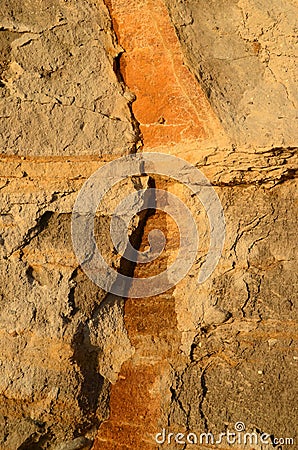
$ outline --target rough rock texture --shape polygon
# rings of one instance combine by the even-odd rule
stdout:
[[[172,1],[166,0],[168,6],[189,66],[200,82],[221,120],[237,145],[253,147],[266,146],[288,146],[297,145],[298,132],[297,121],[297,108],[298,104],[297,89],[297,17],[298,11],[297,2],[290,0],[276,0],[269,2],[265,0],[214,0],[207,2],[203,0]]]
[[[71,214],[74,200],[85,176],[89,177],[99,166],[99,162],[94,160],[48,160],[13,159],[3,156],[1,163],[1,178],[3,182],[1,194],[1,343],[1,448],[33,448],[33,442],[40,442],[35,448],[47,448],[49,440],[54,443],[70,439],[97,425],[107,412],[108,381],[114,381],[121,365],[132,353],[132,347],[128,339],[123,320],[123,301],[109,296],[89,280],[79,267],[72,249],[70,227]],[[109,234],[109,218],[101,212],[96,221],[97,238],[108,261],[119,268],[120,260],[112,255],[113,244],[106,239]],[[114,194],[118,200],[128,191],[123,183],[120,192]],[[127,186],[129,193],[134,187],[129,180]],[[112,197],[109,204],[114,205]]]
[[[248,431],[270,434],[270,445],[219,445],[215,448],[292,450],[297,444],[297,250],[296,228],[297,218],[297,97],[295,56],[297,33],[295,1],[240,0],[226,1],[132,0],[82,1],[25,1],[3,0],[0,23],[1,71],[0,224],[0,325],[1,342],[0,365],[0,450],[59,450],[190,449],[196,446],[174,442],[157,445],[155,435],[165,429],[167,433],[212,432],[216,437],[242,420]],[[197,258],[188,275],[169,291],[154,297],[126,300],[104,292],[87,277],[77,262],[71,243],[71,213],[79,190],[92,173],[112,159],[138,150],[170,153],[182,157],[198,167],[212,183],[222,202],[226,221],[226,241],[222,257],[213,275],[201,286],[196,281],[208,250],[210,231],[202,205],[181,183],[158,176],[130,177],[115,186],[98,209],[95,222],[96,241],[110,266],[140,278],[163,272],[176,257],[179,238],[177,226],[169,216],[157,210],[137,215],[129,229],[132,242],[143,251],[149,247],[148,233],[161,228],[167,239],[165,250],[152,264],[127,265],[114,248],[110,235],[110,219],[116,206],[130,193],[154,186],[179,196],[192,212],[201,235]],[[274,438],[293,438],[296,444],[275,445]]]
[[[98,155],[127,153],[133,146],[137,139],[137,133],[131,117],[129,102],[132,95],[125,91],[114,70],[113,65],[120,50],[115,44],[107,10],[101,2],[96,5],[90,1],[69,1],[55,0],[50,2],[29,0],[21,3],[17,1],[8,0],[2,2],[0,19],[1,39],[4,50],[1,56],[1,97],[0,113],[2,120],[0,139],[0,146],[6,154],[35,155],[79,154]]]
[[[0,385],[1,395],[0,418],[0,449],[79,448],[90,447],[97,426],[108,412],[109,381],[114,381],[121,365],[133,352],[123,322],[123,301],[109,296],[89,280],[81,270],[72,249],[70,223],[74,201],[84,181],[109,158],[133,151],[138,138],[138,131],[131,115],[131,95],[118,76],[116,68],[119,49],[115,41],[108,12],[103,3],[81,2],[7,2],[1,5],[0,37],[1,43],[1,157],[0,252],[1,346]],[[122,263],[112,251],[113,245],[108,239],[109,227],[108,209],[128,191],[137,187],[130,179],[112,193],[105,209],[99,210],[96,224],[97,238],[103,245],[103,253],[116,268]],[[77,438],[74,444],[63,444]]]
[[[189,73],[186,83],[197,90],[185,101],[184,69],[177,70],[176,65],[183,64],[163,3],[139,0],[130,3],[109,1],[109,8],[120,43],[127,51],[121,59],[122,74],[129,88],[138,93],[132,109],[143,131],[144,150],[168,152],[186,159],[201,168],[216,188],[224,208],[227,226],[227,237],[222,260],[212,277],[203,286],[198,286],[196,279],[208,248],[208,231],[202,209],[178,184],[160,183],[164,189],[179,194],[197,217],[201,242],[198,259],[189,275],[167,294],[144,300],[127,300],[125,308],[125,321],[129,336],[136,350],[132,358],[123,365],[118,383],[111,388],[110,417],[100,428],[94,449],[155,448],[194,448],[172,442],[159,447],[154,440],[156,432],[166,428],[167,433],[212,432],[215,437],[228,428],[233,431],[236,422],[243,421],[247,429],[260,435],[264,432],[271,436],[268,448],[274,448],[274,438],[285,437],[297,438],[297,407],[295,402],[297,369],[297,315],[295,307],[297,300],[297,247],[295,242],[296,206],[297,141],[294,121],[280,119],[279,105],[287,104],[287,117],[295,117],[296,111],[283,86],[274,79],[272,90],[264,92],[264,84],[250,69],[239,57],[232,70],[229,65],[237,46],[243,51],[241,35],[236,32],[244,21],[225,11],[223,3],[169,2],[168,6],[189,65],[194,73],[198,73],[209,53],[225,52],[217,66],[212,59],[209,68],[201,74],[202,86],[216,109],[229,137],[225,135],[206,107],[204,117],[200,117],[205,129],[213,130],[213,146],[208,136],[198,130],[195,143],[191,132],[181,134],[179,127],[169,134],[167,127],[173,126],[170,118],[156,125],[157,117],[167,117],[169,104],[156,101],[157,91],[163,99],[164,92],[177,92],[171,113],[183,108],[185,118],[192,115],[198,96],[202,98],[202,90]],[[168,254],[150,270],[162,270],[172,259],[178,239],[172,224],[156,214],[154,218],[169,240]],[[250,94],[252,89],[257,100],[247,123],[240,120],[244,103]],[[226,41],[222,42],[210,27],[208,13],[216,21],[225,23]],[[284,40],[289,62],[287,82],[294,86],[295,73],[291,56],[292,40]],[[157,55],[157,63],[151,63],[152,77],[136,75],[136,68],[145,69],[153,59]],[[279,21],[286,24],[288,36],[292,33],[293,18],[284,13]],[[279,27],[267,36],[271,48],[279,43]],[[152,227],[150,218],[145,228],[144,240]],[[249,15],[257,14],[256,5],[250,4]],[[159,67],[159,61],[168,60],[172,62]],[[276,60],[272,70],[278,71],[280,67]],[[255,60],[261,65],[255,46]],[[136,23],[138,33],[131,35]],[[237,448],[253,448],[239,444]],[[260,449],[260,442],[252,447]],[[147,33],[147,29],[159,31]]]

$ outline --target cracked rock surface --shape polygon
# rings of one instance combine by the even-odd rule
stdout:
[[[298,104],[297,85],[297,17],[298,13],[297,2],[290,0],[276,0],[269,2],[265,0],[212,0],[207,3],[203,0],[174,1],[166,0],[167,4],[189,66],[200,82],[212,104],[233,140],[237,145],[253,147],[260,146],[276,146],[283,145],[290,146],[297,142],[297,108]]]
[[[115,43],[109,16],[102,1],[96,5],[90,1],[64,1],[56,0],[49,2],[29,1],[21,2],[9,0],[2,2],[0,19],[1,41],[4,48],[1,65],[1,96],[0,113],[1,119],[0,146],[6,154],[35,155],[78,154],[99,155],[127,153],[134,145],[136,138],[136,131],[132,122],[129,103],[130,94],[125,92],[124,86],[119,81],[113,67],[115,58],[121,50]]]
[[[292,0],[210,0],[130,0],[62,0],[2,0],[0,20],[0,335],[0,450],[114,450],[191,449],[195,446],[172,441],[157,445],[155,433],[213,433],[215,437],[241,421],[249,432],[270,434],[270,444],[234,445],[235,450],[274,450],[274,438],[294,438],[295,445],[281,444],[281,450],[292,450],[297,443],[297,390],[298,350],[297,301],[297,172],[298,168],[297,109],[297,4]],[[190,210],[199,229],[199,246],[195,262],[186,277],[166,292],[153,297],[124,299],[105,292],[86,276],[75,257],[71,237],[71,217],[76,197],[87,178],[110,161],[136,151],[163,152],[183,158],[200,169],[213,185],[223,207],[226,224],[226,238],[222,256],[212,276],[201,286],[196,282],[209,247],[210,228],[202,203],[177,181],[149,173],[120,181],[105,197],[95,216],[95,240],[108,264],[116,270],[140,278],[155,275],[167,269],[177,256],[179,232],[173,219],[157,209],[136,215],[129,225],[129,240],[141,251],[148,251],[150,231],[160,228],[167,239],[164,251],[152,264],[131,264],[118,254],[110,235],[111,216],[122,200],[135,191],[153,186],[178,196]],[[144,193],[132,209],[144,206]],[[211,448],[203,442],[200,449]]]

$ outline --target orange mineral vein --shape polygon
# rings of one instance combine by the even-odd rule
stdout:
[[[198,83],[183,63],[183,57],[180,46],[166,8],[162,0],[106,0],[118,40],[124,51],[120,60],[120,68],[124,81],[130,90],[137,96],[132,106],[134,116],[139,123],[143,138],[143,151],[153,150],[158,147],[164,147],[175,154],[175,147],[188,142],[203,142],[206,146],[217,136],[223,136],[222,129]],[[158,448],[153,436],[160,430],[165,405],[170,399],[169,381],[171,372],[171,363],[178,356],[181,336],[177,329],[177,320],[175,310],[175,301],[171,290],[163,294],[147,299],[127,299],[125,306],[125,324],[131,342],[135,349],[135,354],[123,364],[117,382],[111,386],[110,401],[110,416],[99,428],[93,450],[112,450],[116,449],[151,450]],[[151,276],[166,269],[168,257],[177,244],[174,228],[170,226],[161,213],[157,212],[147,220],[140,250],[144,249],[149,231],[154,228],[162,229],[167,238],[168,250],[164,257],[155,263],[149,274],[144,266],[136,269],[135,276],[140,277]],[[162,188],[162,180],[156,180],[156,187]]]
[[[203,92],[195,78],[184,64],[181,47],[163,1],[159,0],[106,0],[117,36],[119,43],[124,50],[120,60],[120,71],[128,88],[136,95],[136,100],[133,104],[133,112],[140,125],[145,147],[152,147],[164,145],[170,146],[188,141],[211,141],[215,136],[223,133],[220,124]]]

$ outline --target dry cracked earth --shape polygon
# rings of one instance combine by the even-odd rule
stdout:
[[[297,81],[298,4],[294,0],[24,0],[1,0],[0,27],[0,145],[0,325],[0,450],[126,450],[177,449],[294,450],[297,446],[298,310],[297,301],[297,172],[298,168]],[[131,243],[142,252],[148,250],[151,230],[162,229],[167,241],[163,252],[152,263],[131,265],[116,251],[110,235],[111,215],[121,200],[133,192],[154,187],[178,196],[193,214],[201,237],[195,260],[186,277],[166,291],[148,298],[118,297],[95,285],[81,268],[71,242],[71,219],[74,203],[85,181],[99,168],[122,156],[156,151],[185,159],[208,177],[221,201],[226,223],[226,235],[222,256],[213,274],[201,285],[196,281],[208,249],[211,230],[202,203],[178,180],[156,174],[128,177],[111,189],[96,212],[95,225],[96,242],[109,266],[141,279],[166,271],[178,255],[179,231],[172,217],[155,207],[136,215],[128,228]],[[218,436],[234,428],[241,421],[247,429],[238,433],[236,442],[219,441]],[[206,434],[197,445],[191,441],[197,435]],[[242,439],[245,431],[253,436],[252,441]]]

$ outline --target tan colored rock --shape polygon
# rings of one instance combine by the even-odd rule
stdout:
[[[229,2],[125,0],[101,2],[52,0],[48,2],[4,0],[0,22],[1,70],[0,187],[0,331],[1,341],[0,370],[0,450],[145,449],[158,448],[154,436],[163,429],[168,433],[221,433],[243,420],[247,431],[297,439],[296,381],[297,377],[297,168],[295,40],[296,5],[290,0],[279,2],[234,0]],[[167,239],[164,252],[150,264],[128,264],[115,249],[110,234],[110,223],[116,207],[131,193],[154,186],[177,195],[190,210],[197,223],[200,241],[195,262],[185,278],[166,292],[151,297],[122,299],[106,292],[91,281],[78,264],[71,241],[71,215],[75,201],[84,182],[99,168],[118,157],[140,149],[142,133],[143,151],[163,152],[181,157],[199,168],[210,179],[221,201],[226,219],[226,239],[222,257],[213,274],[201,285],[196,282],[209,248],[210,228],[202,203],[179,182],[148,173],[141,177],[129,177],[113,188],[98,207],[95,220],[95,239],[109,265],[139,278],[161,273],[176,259],[180,236],[173,219],[158,210],[135,215],[128,228],[131,242],[142,251],[148,250],[150,230],[161,229]],[[127,214],[145,204],[144,192]],[[173,443],[163,445],[170,450],[181,446]]]
[[[116,45],[107,10],[101,1],[96,5],[91,2],[68,2],[56,0],[50,3],[46,2],[26,1],[21,4],[10,0],[3,3],[0,21],[5,48],[1,65],[3,71],[1,77],[2,81],[0,110],[1,118],[0,145],[5,154],[34,155],[82,154],[103,156],[103,155],[128,153],[134,146],[138,138],[137,131],[131,118],[130,106],[124,85],[119,81],[113,68],[114,60],[121,49]]]
[[[227,237],[222,259],[213,275],[201,286],[196,281],[208,248],[209,231],[199,205],[182,189],[168,182],[161,187],[179,195],[197,218],[200,232],[201,244],[196,263],[187,277],[166,295],[166,310],[161,297],[141,300],[127,300],[125,308],[125,318],[129,336],[135,347],[135,353],[124,365],[118,382],[111,390],[111,415],[100,428],[94,449],[115,448],[158,448],[153,435],[142,430],[146,420],[139,423],[136,417],[151,417],[150,424],[156,424],[157,418],[149,415],[153,404],[158,409],[160,417],[156,432],[165,428],[169,434],[189,431],[221,433],[227,425],[233,431],[236,421],[243,420],[249,432],[259,430],[277,436],[295,435],[295,380],[297,369],[294,365],[297,339],[297,321],[294,304],[297,295],[288,277],[297,281],[295,239],[292,232],[296,217],[297,136],[294,121],[296,110],[284,84],[273,74],[281,69],[278,61],[269,69],[264,59],[263,46],[269,53],[280,39],[281,27],[286,28],[290,84],[296,80],[291,57],[292,3],[277,25],[259,37],[254,14],[265,24],[260,5],[234,1],[228,14],[225,5],[214,2],[207,6],[196,2],[168,2],[169,10],[191,71],[202,80],[202,85],[235,145],[230,145],[223,140],[213,147],[206,135],[197,133],[195,143],[192,134],[182,133],[160,135],[158,121],[165,86],[167,95],[175,90],[175,102],[166,101],[175,120],[179,119],[179,108],[185,108],[184,93],[185,78],[176,66],[182,65],[181,56],[177,56],[175,39],[169,40],[169,32],[160,2],[135,1],[128,6],[121,2],[109,1],[109,7],[120,43],[126,50],[121,60],[125,82],[138,94],[133,109],[144,136],[144,151],[161,151],[185,158],[201,169],[213,183],[224,208],[227,226]],[[167,267],[175,255],[176,233],[171,223],[157,214],[146,223],[143,245],[151,226],[165,229],[169,245],[166,255],[149,268],[136,272],[137,277]],[[139,396],[150,387],[152,370],[147,368],[148,360],[152,363],[155,376],[155,398],[148,397],[145,405],[140,406],[135,399],[136,416],[130,416],[126,399],[131,390],[120,379],[129,377]],[[140,388],[133,374],[136,367],[145,369],[149,377]],[[276,353],[270,352],[270,345],[261,341],[276,339],[280,346]],[[245,12],[251,21],[250,36],[244,36],[247,27]],[[212,120],[208,115],[199,119],[207,128]],[[174,306],[177,321],[167,319]],[[160,69],[159,61],[166,61],[169,54],[174,57]],[[200,86],[192,84],[190,76],[187,81],[201,95]],[[286,336],[274,330],[289,327]],[[287,362],[279,373],[282,358]],[[286,380],[287,391],[278,376]],[[270,409],[274,409],[274,418],[271,422]],[[194,106],[196,93],[190,97]],[[174,66],[175,80],[170,78]],[[176,448],[173,443],[164,448]],[[138,73],[137,65],[144,70]],[[227,329],[232,334],[226,338]]]
[[[78,429],[85,426],[88,431],[102,420],[107,412],[108,380],[115,381],[120,370],[121,362],[128,358],[133,350],[124,327],[122,299],[112,300],[82,272],[72,248],[70,226],[72,208],[78,192],[84,180],[102,164],[92,158],[36,159],[3,158],[1,178],[3,182],[1,212],[1,321],[1,416],[7,418],[1,425],[3,429],[0,448],[12,450],[22,445],[29,446],[41,441],[53,445],[73,438]],[[115,190],[98,213],[96,225],[101,251],[116,268],[120,265],[120,258],[113,256],[111,239],[107,239],[109,232],[109,216],[115,207],[115,201],[135,189],[135,185],[129,180]],[[132,229],[138,226],[137,220]]]
[[[248,1],[244,0],[214,0],[207,3],[203,1],[175,2],[166,0],[168,8],[191,71],[196,75],[232,140],[236,145],[254,148],[259,147],[288,147],[297,145],[297,107],[298,103],[297,90],[297,3],[290,0],[275,1],[259,0]]]

